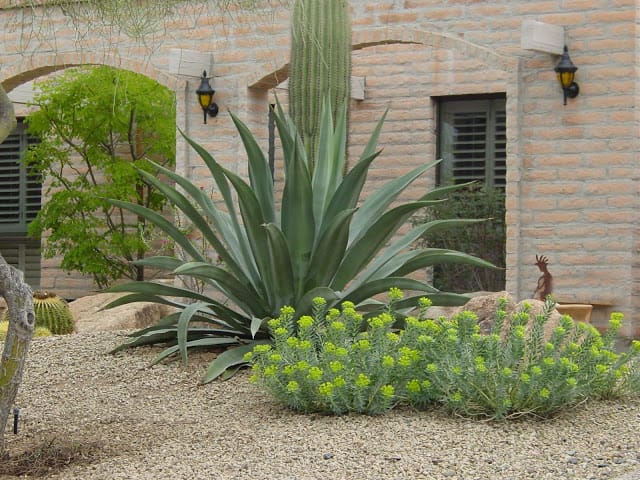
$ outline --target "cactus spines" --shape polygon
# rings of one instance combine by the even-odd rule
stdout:
[[[293,12],[292,23],[291,54],[289,72],[289,112],[302,137],[310,168],[316,163],[314,158],[318,140],[320,118],[324,100],[329,99],[333,109],[334,125],[336,118],[336,112],[348,105],[350,96],[351,54],[351,24],[348,1],[344,0],[296,0]]]
[[[71,311],[67,302],[55,294],[45,291],[36,291],[34,294],[34,310],[36,318],[36,326],[43,326],[47,328],[54,334],[68,334],[73,332],[74,328],[74,323]]]
[[[72,333],[74,329],[74,322],[72,313],[67,302],[53,293],[44,291],[35,291],[33,294],[34,310],[36,321],[36,332],[34,336],[40,336],[64,334]],[[3,320],[8,320],[8,311],[4,311]]]

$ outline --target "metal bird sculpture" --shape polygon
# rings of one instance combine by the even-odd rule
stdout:
[[[542,273],[538,280],[536,288],[533,295],[533,298],[538,300],[545,301],[548,295],[552,294],[553,282],[553,278],[548,269],[548,258],[542,255],[540,256],[536,255],[536,264],[539,269]]]

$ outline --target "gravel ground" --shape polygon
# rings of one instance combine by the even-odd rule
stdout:
[[[60,438],[86,444],[99,444],[98,456],[90,464],[74,464],[43,479],[201,479],[268,480],[345,479],[444,480],[505,479],[640,479],[640,404],[640,398],[621,402],[590,402],[549,421],[523,420],[500,424],[450,417],[440,410],[421,412],[400,408],[380,417],[353,415],[341,417],[296,414],[279,406],[265,393],[249,383],[245,372],[226,382],[197,385],[208,359],[196,356],[185,369],[178,362],[146,368],[158,349],[144,348],[112,355],[106,353],[121,341],[123,332],[103,332],[35,339],[30,350],[28,363],[17,403],[21,410],[20,434],[6,433],[9,451],[13,456],[46,438]]]

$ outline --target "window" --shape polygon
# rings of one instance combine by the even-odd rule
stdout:
[[[21,160],[30,145],[37,142],[36,138],[29,135],[24,124],[21,120],[12,134],[0,145],[0,251],[7,262],[25,272],[25,280],[34,288],[39,288],[40,272],[40,239],[32,239],[27,236],[28,225],[35,217],[40,209],[41,201],[41,180],[40,175],[31,173]]]
[[[497,98],[441,100],[440,105],[439,133],[439,157],[443,159],[439,173],[439,184],[453,183],[458,184],[480,179],[487,186],[504,188],[506,179],[506,122],[505,99],[503,95]]]
[[[492,220],[462,227],[426,237],[425,242],[429,246],[451,249],[474,255],[489,261],[502,269],[498,270],[471,267],[467,265],[436,265],[433,270],[433,284],[441,290],[464,293],[476,291],[497,291],[505,289],[505,247],[506,233],[504,220],[505,214],[504,188],[506,184],[506,122],[505,95],[480,97],[476,96],[441,98],[439,102],[439,118],[438,153],[441,160],[437,180],[439,185],[460,184],[477,181],[476,185],[451,193],[448,201],[428,209],[425,220],[452,218],[483,218]]]

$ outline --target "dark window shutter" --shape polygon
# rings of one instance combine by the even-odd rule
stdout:
[[[25,274],[25,280],[34,288],[38,288],[40,281],[40,239],[31,239],[26,236],[28,225],[36,216],[41,206],[41,176],[29,171],[22,161],[24,155],[30,144],[36,143],[37,139],[27,133],[26,127],[21,121],[14,131],[0,146],[0,252],[8,263],[22,270]]]
[[[504,186],[506,177],[506,118],[504,97],[499,99],[441,101],[440,106],[440,127],[439,150],[443,160],[440,172],[440,183],[465,183],[470,181],[479,180],[491,186]]]

